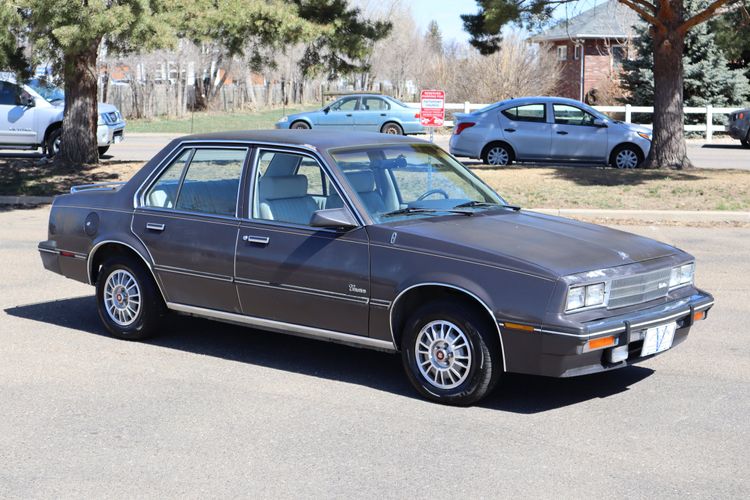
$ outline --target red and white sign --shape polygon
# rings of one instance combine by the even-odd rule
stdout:
[[[444,125],[445,115],[445,92],[441,90],[422,90],[420,100],[421,104],[420,117],[421,125],[427,127],[440,127]]]

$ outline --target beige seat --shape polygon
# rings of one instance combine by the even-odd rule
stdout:
[[[312,214],[320,208],[313,197],[307,193],[308,185],[307,177],[303,175],[290,175],[288,176],[263,176],[259,182],[259,209],[261,218],[267,220],[273,220],[298,224],[308,225]]]

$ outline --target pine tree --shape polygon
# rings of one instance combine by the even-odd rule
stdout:
[[[685,50],[683,56],[684,77],[683,82],[683,93],[684,105],[698,107],[710,104],[717,106],[741,105],[750,91],[750,83],[740,70],[730,69],[724,53],[717,43],[715,33],[708,24],[701,24],[692,29],[685,38]],[[637,53],[636,59],[624,62],[623,86],[631,95],[622,101],[638,106],[652,106],[654,102],[653,48],[653,39],[647,25],[637,29],[638,38],[634,42]],[[694,12],[705,6],[705,0],[686,0],[685,5],[689,12]],[[686,122],[698,122],[703,121],[696,115],[686,115]]]
[[[444,51],[442,33],[439,26],[435,20],[432,20],[428,23],[425,38],[428,47],[432,53],[442,55]]]

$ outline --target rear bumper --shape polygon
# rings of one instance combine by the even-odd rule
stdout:
[[[685,340],[695,320],[695,313],[704,313],[703,319],[714,304],[713,297],[707,293],[699,291],[689,297],[651,308],[624,315],[584,324],[577,331],[548,328],[535,328],[533,332],[516,330],[508,327],[502,322],[497,322],[501,329],[506,358],[506,371],[556,377],[571,377],[621,368],[654,356],[641,356],[646,329],[676,322],[673,347]],[[627,345],[627,358],[617,362],[610,362],[612,350]],[[589,341],[611,337],[613,344],[605,348],[591,349]]]
[[[727,131],[730,137],[739,140],[744,140],[748,138],[748,132],[750,129],[750,120],[745,121],[740,121],[730,122],[727,128]]]
[[[38,248],[43,265],[46,270],[59,274],[72,279],[86,283],[88,282],[88,262],[87,255],[75,252],[66,251],[56,248],[54,241],[49,240],[39,243]]]

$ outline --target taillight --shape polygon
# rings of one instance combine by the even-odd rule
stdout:
[[[419,119],[420,117],[420,112],[416,112],[418,113],[415,113],[414,117],[415,119]]]
[[[475,125],[475,123],[473,122],[460,122],[456,127],[454,133],[454,135],[459,135],[462,131]]]
[[[739,121],[744,119],[744,113],[742,112],[740,112],[738,116]]]

